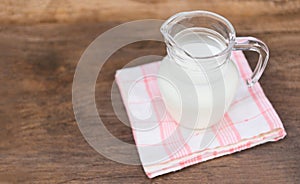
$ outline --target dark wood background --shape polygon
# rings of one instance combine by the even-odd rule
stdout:
[[[258,0],[240,1],[231,0],[222,2],[213,0],[207,1],[132,0],[118,1],[61,1],[57,0],[47,1],[19,1],[7,0],[0,4],[0,97],[0,183],[193,183],[300,183],[300,72],[300,1],[271,0],[263,1]],[[281,118],[288,134],[286,138],[278,142],[265,144],[251,149],[186,168],[181,171],[150,179],[145,176],[141,166],[123,165],[107,159],[92,149],[84,139],[77,126],[72,109],[72,81],[77,62],[85,49],[96,37],[105,31],[125,21],[146,18],[157,18],[164,19],[178,11],[204,9],[222,14],[232,22],[239,36],[251,35],[260,38],[268,44],[271,54],[269,64],[260,82],[266,94]],[[110,58],[99,75],[96,88],[96,100],[99,113],[105,124],[112,134],[125,142],[133,143],[131,130],[120,122],[114,113],[110,99],[110,92],[115,70],[121,68],[132,59],[149,54],[165,55],[164,43],[144,41],[128,45],[121,49]],[[246,53],[247,59],[254,61],[257,56],[251,53]],[[121,116],[126,119],[125,111],[121,111]],[[123,108],[121,100],[119,105]]]

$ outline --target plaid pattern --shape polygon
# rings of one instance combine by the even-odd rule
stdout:
[[[131,123],[133,134],[143,167],[147,176],[151,178],[167,173],[178,170],[191,165],[211,159],[236,152],[262,144],[271,141],[276,141],[285,137],[286,133],[280,119],[269,101],[266,97],[259,83],[250,88],[247,87],[244,81],[251,76],[252,72],[248,64],[246,59],[241,51],[236,51],[232,53],[232,60],[237,64],[242,80],[235,98],[228,111],[218,126],[214,126],[203,132],[194,132],[191,134],[186,130],[182,128],[178,128],[179,126],[165,110],[158,87],[157,80],[155,76],[158,71],[160,62],[155,62],[135,67],[118,70],[116,74],[116,80],[120,90],[125,107]],[[209,144],[200,144],[206,137],[211,137]]]

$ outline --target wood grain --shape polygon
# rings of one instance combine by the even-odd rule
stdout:
[[[265,41],[270,48],[271,56],[269,64],[260,82],[266,94],[281,118],[288,134],[285,139],[275,143],[269,143],[238,153],[216,159],[186,168],[179,172],[168,174],[151,180],[146,177],[141,166],[123,165],[107,159],[92,149],[84,139],[78,128],[73,114],[71,94],[72,82],[77,62],[85,49],[99,34],[119,24],[122,16],[131,11],[124,19],[163,18],[183,9],[195,9],[199,7],[194,4],[181,1],[174,3],[166,1],[152,1],[148,7],[146,1],[124,1],[123,5],[128,4],[123,11],[118,3],[110,3],[106,0],[102,15],[91,14],[88,22],[78,21],[81,15],[80,11],[74,13],[74,20],[71,16],[66,19],[68,23],[62,23],[64,18],[57,18],[51,23],[41,23],[43,18],[35,17],[37,10],[28,13],[29,19],[14,17],[23,15],[22,11],[0,20],[9,24],[0,26],[0,80],[1,84],[0,93],[1,98],[0,115],[0,183],[299,183],[300,177],[300,115],[300,67],[299,63],[300,57],[299,51],[300,43],[300,22],[299,1],[245,1],[241,3],[237,1],[228,1],[220,3],[205,1],[198,3],[210,10],[215,10],[229,16],[237,31],[238,35],[252,35]],[[108,60],[98,78],[96,89],[96,100],[99,113],[108,129],[114,135],[125,142],[133,143],[131,130],[120,122],[114,112],[110,101],[111,87],[113,83],[115,70],[121,68],[134,58],[150,54],[165,55],[165,48],[164,43],[145,41],[128,45],[117,52]],[[19,1],[4,1],[5,10],[0,13],[5,15],[10,7],[14,13],[24,5]],[[119,105],[121,110],[119,114],[123,119],[127,118],[120,100]],[[256,54],[246,53],[247,58],[252,61],[256,59]],[[97,7],[96,0],[82,7]],[[116,15],[107,20],[101,16]],[[64,2],[58,7],[66,8]],[[114,91],[114,95],[119,96],[118,91]],[[31,0],[32,5],[38,2]],[[141,6],[150,8],[144,10]],[[25,23],[36,25],[21,25]],[[114,7],[108,14],[110,7]],[[156,8],[158,13],[153,13]],[[144,16],[143,11],[148,12]]]
[[[4,23],[8,24],[15,23],[31,24],[35,23],[56,22],[69,22],[112,21],[125,21],[139,19],[144,19],[148,18],[153,19],[164,19],[180,11],[195,10],[199,9],[211,11],[221,14],[229,18],[234,17],[241,17],[246,18],[258,16],[278,15],[287,14],[292,15],[300,11],[300,0],[265,0],[267,1],[255,0],[240,1],[234,0],[221,1],[215,0],[191,0],[187,1],[179,0],[104,0],[89,0],[88,2],[77,0],[29,0],[25,1],[21,0],[3,0],[0,5],[0,23]]]

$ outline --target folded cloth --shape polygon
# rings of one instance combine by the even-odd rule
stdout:
[[[241,51],[236,51],[232,53],[232,59],[236,64],[239,70],[242,80],[235,98],[223,119],[218,126],[214,126],[202,131],[192,131],[180,127],[164,109],[164,105],[159,91],[156,77],[159,67],[160,62],[155,62],[134,67],[121,69],[116,72],[116,79],[132,128],[134,138],[145,173],[150,178],[170,172],[179,170],[185,167],[211,159],[236,152],[262,144],[271,141],[276,141],[285,137],[286,133],[279,117],[271,104],[265,95],[259,83],[250,88],[245,84],[245,80],[251,76],[252,72],[245,57]]]

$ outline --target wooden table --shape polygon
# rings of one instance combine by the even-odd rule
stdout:
[[[97,8],[93,8],[93,15],[89,14],[84,21],[74,15],[81,15],[79,10],[73,14],[60,14],[70,2],[65,1],[57,6],[51,5],[46,14],[36,14],[36,11],[19,13],[27,16],[30,22],[26,22],[26,17],[8,16],[0,19],[3,23],[0,28],[0,94],[1,98],[0,115],[0,183],[186,183],[300,183],[300,94],[300,51],[300,1],[273,1],[263,2],[259,0],[242,2],[230,1],[219,4],[215,1],[187,3],[182,7],[178,4],[167,1],[163,2],[151,1],[152,5],[140,1],[132,2],[122,11],[120,4],[108,3],[102,14],[97,14]],[[223,14],[233,23],[239,36],[251,35],[259,38],[266,42],[270,48],[271,56],[268,67],[260,81],[263,89],[281,118],[288,134],[285,139],[274,143],[269,143],[238,153],[226,156],[189,167],[178,172],[151,179],[146,178],[141,166],[124,165],[105,158],[90,147],[80,132],[74,117],[72,106],[72,83],[76,65],[81,55],[88,45],[99,35],[105,31],[127,20],[146,18],[165,18],[181,10],[206,9]],[[98,111],[108,130],[120,140],[134,144],[130,128],[123,125],[114,113],[110,99],[110,92],[115,70],[119,69],[134,58],[150,54],[165,55],[165,44],[157,42],[145,41],[128,45],[119,50],[108,60],[98,78],[96,89],[96,99]],[[124,18],[125,12],[137,8],[137,13]],[[256,54],[246,53],[247,58],[252,61],[256,59]],[[111,19],[104,19],[110,14],[106,7],[111,8]],[[121,114],[126,118],[126,114],[123,110]],[[93,4],[84,9],[92,8]],[[20,3],[16,8],[21,8]],[[4,14],[9,11],[5,9]],[[37,15],[46,15],[41,17]]]

